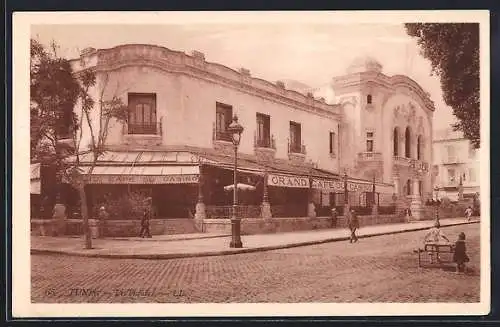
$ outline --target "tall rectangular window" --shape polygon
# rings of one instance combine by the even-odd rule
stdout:
[[[329,135],[329,153],[333,155],[337,152],[335,150],[336,144],[336,136],[335,132],[330,132]]]
[[[231,141],[231,136],[228,132],[228,128],[231,123],[232,119],[232,106],[222,103],[216,102],[216,127],[215,136],[216,140]]]
[[[289,151],[295,153],[301,153],[302,144],[301,141],[301,124],[291,121],[290,122],[290,147]]]
[[[256,146],[259,147],[263,147],[267,148],[271,147],[270,130],[270,116],[264,114],[258,113],[256,115],[257,126],[256,141]]]
[[[372,132],[367,132],[366,135],[366,151],[369,152],[373,152],[374,150],[374,133]]]
[[[156,134],[159,132],[159,128],[156,115],[156,94],[152,93],[128,93],[128,134]]]

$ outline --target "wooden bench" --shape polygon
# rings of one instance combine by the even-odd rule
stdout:
[[[422,267],[422,259],[421,254],[424,253],[428,254],[431,258],[431,265],[437,262],[440,266],[443,263],[452,263],[452,256],[455,250],[455,245],[452,243],[425,243],[424,248],[419,248],[413,251],[418,254],[418,268]],[[449,260],[443,260],[439,255],[442,254],[451,254]],[[436,258],[436,260],[433,259]]]

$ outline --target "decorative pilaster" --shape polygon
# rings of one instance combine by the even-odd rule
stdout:
[[[270,219],[272,218],[272,214],[268,196],[268,187],[267,183],[268,181],[268,177],[267,173],[266,173],[263,178],[264,179],[263,184],[263,198],[261,206],[261,218],[266,219]]]
[[[56,228],[56,234],[59,235],[63,235],[66,224],[67,217],[66,212],[66,206],[60,202],[59,198],[58,198],[55,205],[54,205],[52,218],[54,221],[57,227]]]
[[[309,178],[309,183],[310,185],[308,191],[308,208],[307,213],[308,211],[308,217],[312,219],[315,218],[316,218],[316,213],[315,206],[313,200],[313,193],[312,182],[312,178]]]
[[[458,201],[463,201],[464,198],[463,193],[463,180],[462,175],[461,173],[458,187]]]
[[[204,177],[202,171],[202,166],[200,165],[199,171],[198,192],[198,200],[196,206],[195,219],[200,220],[206,219],[206,210],[204,202],[203,186],[204,182]]]
[[[423,217],[423,210],[421,198],[419,192],[419,181],[416,177],[412,182],[413,191],[411,197],[411,201],[410,208],[412,215],[412,220],[421,220]]]

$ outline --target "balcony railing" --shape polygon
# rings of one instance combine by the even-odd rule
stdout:
[[[129,123],[127,126],[128,130],[128,134],[132,134],[151,135],[160,135],[162,134],[161,127],[161,123],[159,122],[154,122],[150,123]]]
[[[306,153],[306,146],[302,144],[289,143],[288,146],[288,153],[298,154],[302,154],[305,155]]]
[[[226,131],[218,130],[215,125],[214,123],[213,126],[213,140],[215,141],[219,141],[232,142],[232,136],[230,132]]]
[[[217,140],[221,141],[232,142],[232,136],[230,132],[224,131],[215,131],[214,135],[215,133],[214,139]]]
[[[413,159],[405,157],[395,156],[394,157],[394,162],[397,164],[405,166],[411,166]]]
[[[381,161],[382,159],[382,154],[379,152],[360,152],[362,153],[358,153],[358,160],[361,161]]]
[[[267,148],[276,149],[276,146],[274,136],[272,136],[269,138],[260,138],[256,135],[255,134],[254,141],[254,146],[257,148]]]
[[[414,160],[414,165],[415,169],[425,171],[429,171],[429,164],[426,162],[425,162],[418,160]]]

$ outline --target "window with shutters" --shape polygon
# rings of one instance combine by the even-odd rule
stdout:
[[[232,106],[222,103],[216,102],[216,120],[215,139],[225,141],[231,142],[232,138],[231,134],[228,132],[228,128],[232,121]]]
[[[264,114],[258,113],[256,115],[257,126],[256,139],[256,146],[258,147],[262,147],[267,148],[271,147],[270,128],[270,116]]]
[[[128,93],[128,108],[129,112],[128,117],[128,134],[152,134],[154,135],[159,133],[159,123],[157,122],[156,105],[156,94],[152,93]]]

